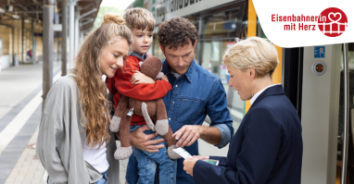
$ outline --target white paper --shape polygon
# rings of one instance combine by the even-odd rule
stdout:
[[[175,152],[185,159],[189,158],[193,158],[187,151],[180,147],[172,150]]]

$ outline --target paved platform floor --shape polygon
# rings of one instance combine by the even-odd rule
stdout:
[[[21,65],[17,67],[11,67],[1,71],[0,74],[0,145],[0,184],[7,183],[11,184],[14,183],[43,183],[42,180],[44,170],[41,164],[35,155],[35,143],[37,139],[37,134],[34,133],[39,125],[41,116],[42,94],[42,75],[43,67],[42,62],[38,64],[28,65]],[[53,62],[53,73],[55,79],[59,78],[61,73],[60,68],[61,63],[57,62]]]
[[[41,117],[42,99],[42,63],[31,65],[23,65],[6,69],[0,72],[0,184],[45,184],[46,175],[43,167],[35,154],[35,144],[37,139],[38,129]],[[228,146],[222,149],[217,148],[208,144],[199,139],[200,150],[200,154],[205,155],[213,155],[226,156]],[[120,161],[120,184],[124,184],[127,164],[128,160]],[[60,77],[61,71],[61,63],[54,61],[53,70],[54,81]],[[234,123],[234,127],[238,128],[238,123]]]
[[[15,166],[12,170],[5,183],[6,184],[44,184],[47,182],[44,182],[43,178],[45,170],[44,169],[37,157],[35,151],[35,145],[37,138],[38,132],[38,128],[31,138],[28,143],[17,162]]]

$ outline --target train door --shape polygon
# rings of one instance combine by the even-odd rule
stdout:
[[[301,184],[354,184],[354,167],[353,136],[354,108],[353,104],[354,88],[354,43],[349,43],[344,48],[343,44],[289,49],[285,49],[285,62],[283,81],[285,91],[297,109],[301,119],[303,142],[303,154]],[[348,74],[349,81],[348,86],[348,97],[345,97],[345,74]],[[348,116],[348,126],[345,126],[345,120]],[[348,72],[346,71],[345,62],[348,64]],[[347,103],[348,109],[346,114],[345,107]],[[345,137],[346,130],[348,137],[347,141]],[[342,172],[343,166],[347,172]]]

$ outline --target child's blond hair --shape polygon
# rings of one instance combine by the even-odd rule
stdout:
[[[143,30],[147,28],[149,31],[153,31],[154,29],[155,24],[155,20],[151,12],[143,8],[131,8],[126,11],[124,15],[124,18],[126,22],[126,25],[132,30],[135,28],[141,30]]]

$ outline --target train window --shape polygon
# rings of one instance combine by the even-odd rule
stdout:
[[[200,65],[204,68],[218,76],[221,80],[224,88],[227,93],[228,102],[228,106],[232,117],[234,121],[233,127],[236,131],[243,117],[244,106],[244,102],[239,98],[238,94],[234,92],[233,88],[228,87],[229,75],[226,66],[222,64],[222,58],[226,50],[235,44],[234,38],[227,39],[225,40],[221,40],[217,37],[212,40],[201,40],[199,44],[200,44]],[[205,120],[210,123],[209,119]]]
[[[247,34],[247,16],[240,16],[240,13],[244,14],[244,12],[239,9],[235,9],[201,17],[200,24],[201,26],[199,32],[199,54],[198,59],[200,60],[199,64],[204,68],[218,76],[221,80],[224,88],[227,94],[228,103],[227,104],[231,114],[233,121],[233,126],[235,131],[237,130],[243,118],[244,110],[244,102],[240,99],[239,95],[235,92],[233,88],[228,87],[229,75],[226,66],[222,64],[222,58],[227,49],[228,49],[235,44],[235,37],[245,38]],[[205,121],[210,123],[210,119],[208,117]],[[237,25],[242,26],[236,30]],[[242,21],[238,24],[240,18]]]
[[[238,19],[239,9],[218,13],[211,15],[203,17],[202,20],[201,35],[199,36],[203,39],[210,39],[214,37],[225,38],[236,37],[236,30]]]
[[[199,29],[199,25],[200,17],[199,17],[195,15],[191,15],[189,16],[183,17],[189,20],[189,22],[191,22],[195,26],[198,31]]]
[[[267,38],[260,24],[260,22],[258,18],[258,15],[257,17],[257,36],[263,38]]]
[[[349,50],[348,54],[349,64],[348,62],[349,67],[347,67],[351,70],[354,70],[354,43],[352,43],[348,45],[348,50]]]
[[[352,70],[350,71],[354,70],[354,45],[353,43],[349,43],[348,46],[348,66],[349,70]],[[343,63],[342,61],[341,64],[341,70],[343,70]],[[343,62],[343,47],[342,48],[342,58],[341,58]]]
[[[161,60],[164,60],[165,58],[165,57],[159,46],[158,38],[157,34],[158,30],[158,26],[157,26],[154,28],[153,37],[152,50],[153,56],[157,57]]]

